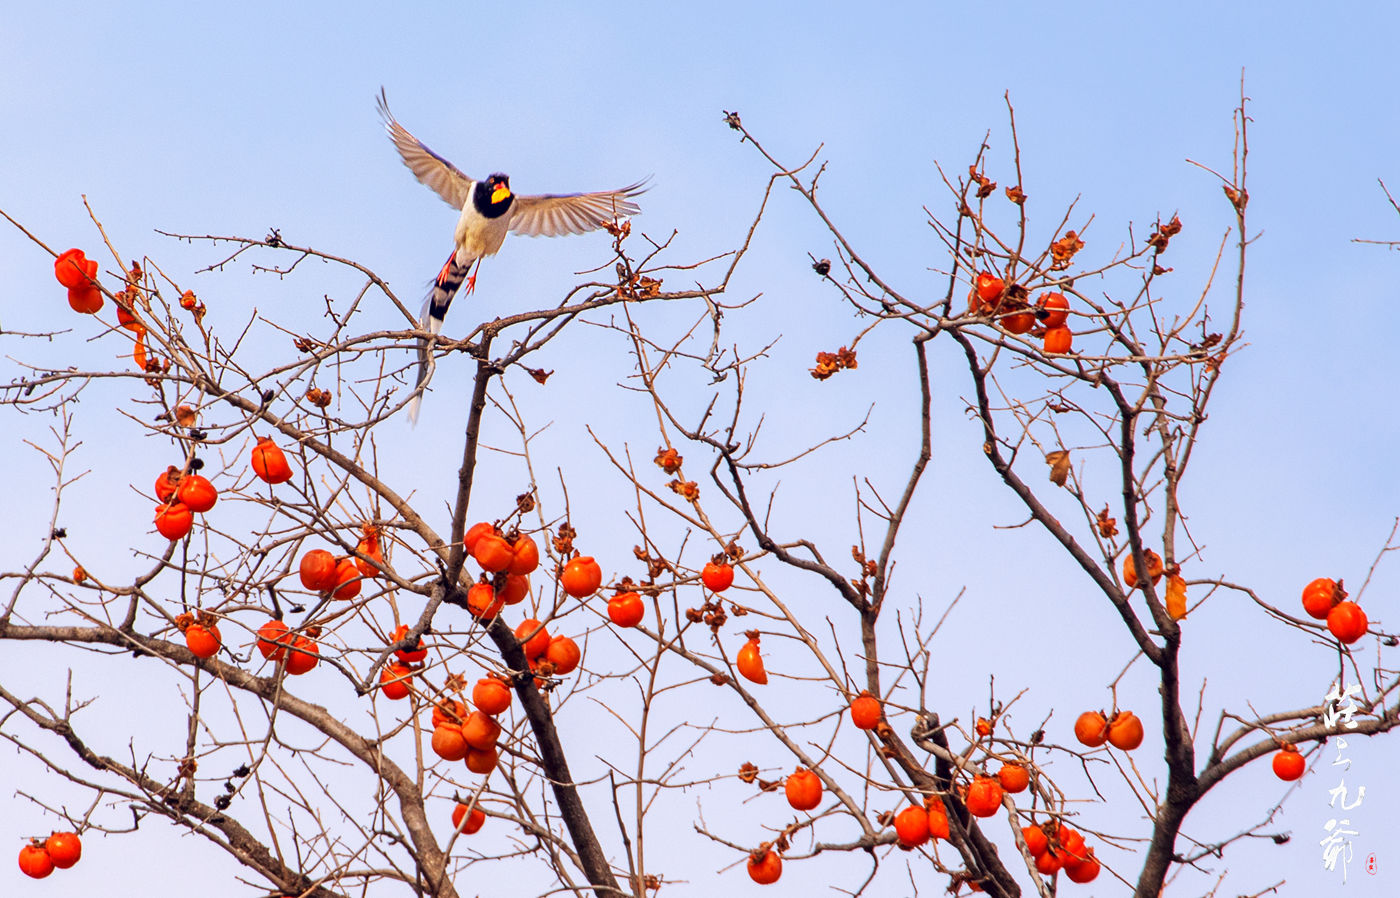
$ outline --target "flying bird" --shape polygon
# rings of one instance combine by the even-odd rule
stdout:
[[[416,178],[461,213],[454,232],[454,249],[435,279],[421,315],[421,325],[434,335],[439,333],[451,302],[465,280],[469,295],[475,287],[475,270],[483,257],[497,253],[508,232],[549,237],[583,233],[604,227],[620,216],[638,215],[640,207],[630,199],[645,191],[645,180],[616,190],[566,194],[518,195],[512,192],[508,175],[499,172],[479,180],[467,175],[421,142],[399,123],[388,109],[387,98],[382,88],[377,104],[387,132],[403,161]],[[420,339],[418,376],[409,410],[410,420],[416,422],[424,384],[428,379],[432,363],[430,339]]]

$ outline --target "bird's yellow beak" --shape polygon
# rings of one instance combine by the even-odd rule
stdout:
[[[508,187],[502,185],[495,188],[491,195],[491,203],[494,204],[500,203],[511,196],[511,192]]]

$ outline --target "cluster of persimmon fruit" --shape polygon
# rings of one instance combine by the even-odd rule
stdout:
[[[205,513],[211,510],[218,500],[218,491],[208,479],[190,470],[181,470],[171,465],[156,478],[154,491],[159,504],[156,508],[154,521],[156,528],[161,535],[172,541],[181,539],[192,531],[195,513]]]
[[[1037,869],[1042,875],[1054,875],[1061,871],[1074,883],[1087,883],[1092,881],[1100,874],[1101,864],[1097,861],[1093,848],[1086,845],[1084,836],[1061,821],[1052,820],[1041,824],[1032,824],[1022,828],[1022,835],[1028,852],[1034,861]]]
[[[1325,620],[1329,631],[1343,644],[1349,645],[1359,640],[1367,631],[1369,624],[1367,616],[1357,603],[1349,601],[1341,579],[1317,578],[1307,584],[1302,593],[1302,602],[1305,612],[1314,619]]]
[[[59,283],[67,289],[68,303],[74,311],[85,314],[94,314],[100,310],[103,304],[103,297],[96,280],[98,265],[97,261],[87,259],[83,250],[79,248],[71,248],[55,258],[55,276]]]
[[[1101,870],[1092,849],[1086,847],[1083,836],[1066,825],[1053,820],[1045,824],[1027,826],[1023,831],[1031,857],[1044,875],[1053,875],[1063,869],[1072,881],[1082,883],[1094,880]],[[987,819],[1003,808],[1004,795],[1024,792],[1030,784],[1030,772],[1020,762],[1002,762],[995,776],[978,773],[957,789],[964,805],[973,816]],[[937,795],[926,795],[922,803],[911,804],[896,813],[882,814],[881,822],[894,828],[897,846],[910,851],[935,839],[948,839],[950,831],[945,802]],[[781,783],[789,806],[798,811],[813,811],[821,802],[824,788],[819,774],[800,765]],[[787,844],[782,840],[766,842],[750,853],[746,866],[750,878],[761,885],[776,882],[782,875],[781,849]],[[883,721],[883,708],[879,699],[864,690],[849,701],[849,716],[856,728],[866,731],[877,729]],[[991,733],[990,721],[978,720],[977,733],[985,737]],[[982,891],[975,881],[968,881],[973,891]],[[1141,743],[1141,727],[1139,722],[1137,740]],[[765,789],[777,784],[760,785]]]
[[[305,588],[340,599],[351,599],[360,593],[362,578],[378,577],[379,570],[372,561],[344,556],[338,558],[324,548],[306,552],[299,564],[299,578]],[[272,618],[259,627],[255,645],[264,659],[276,662],[284,661],[288,675],[301,675],[313,669],[319,661],[319,646],[313,639],[320,634],[319,628],[309,628],[304,632],[293,632],[282,619]],[[202,611],[197,615],[183,614],[176,618],[176,623],[183,631],[187,647],[200,659],[212,658],[221,648],[222,642],[214,616]],[[362,536],[356,551],[383,564],[378,528],[366,521],[362,526]]]
[[[47,839],[31,838],[20,850],[18,860],[20,870],[26,875],[36,879],[41,879],[50,875],[54,869],[67,869],[72,867],[80,860],[82,852],[81,840],[78,833],[69,832],[53,832]]]
[[[1021,830],[1028,852],[1041,875],[1052,876],[1063,870],[1070,881],[1087,884],[1098,876],[1101,866],[1081,834],[1062,822],[1052,820],[1041,824],[1032,823]],[[970,783],[960,789],[964,804],[972,816],[988,818],[1000,811],[1005,793],[1022,792],[1029,784],[1029,772],[1020,763],[1004,763],[995,777],[982,774],[975,774]],[[942,798],[927,795],[922,804],[911,804],[892,817],[898,843],[902,849],[911,850],[933,839],[947,839],[949,835],[947,814]],[[983,891],[976,881],[968,881],[972,891]]]
[[[1325,621],[1328,629],[1341,644],[1349,645],[1361,639],[1368,630],[1369,622],[1365,613],[1356,602],[1350,601],[1341,579],[1317,578],[1308,583],[1303,589],[1301,599],[1304,610],[1312,618]],[[1274,774],[1283,781],[1294,781],[1302,777],[1306,768],[1306,761],[1295,744],[1281,742],[1279,750],[1274,753],[1271,764]]]
[[[1169,575],[1161,556],[1152,549],[1144,547],[1143,552],[1148,577],[1154,586],[1159,583],[1165,573],[1168,578],[1164,607],[1170,617],[1174,620],[1184,619],[1187,613],[1186,590],[1186,581],[1181,575],[1179,567],[1174,564]],[[1122,578],[1128,593],[1138,588],[1138,575],[1132,553],[1128,552],[1124,556],[1122,567]]]
[[[1144,737],[1143,722],[1131,711],[1116,711],[1110,717],[1100,710],[1084,711],[1077,719],[1074,726],[1075,738],[1085,746],[1095,748],[1107,744],[1124,751],[1133,751],[1142,744]]]
[[[195,513],[205,513],[213,508],[218,498],[218,491],[208,479],[188,469],[181,470],[172,465],[155,480],[154,491],[159,504],[156,508],[154,523],[161,535],[172,541],[182,539],[192,531]],[[251,452],[250,465],[256,477],[270,484],[284,483],[293,476],[284,452],[269,438],[261,437]]]
[[[735,659],[735,667],[744,678],[758,685],[767,685],[768,677],[762,656],[760,643],[761,635],[758,630],[749,630],[744,633],[746,641],[737,652]],[[722,552],[706,562],[701,571],[701,581],[707,589],[716,594],[722,593],[731,587],[734,581],[734,569],[726,559],[726,555]]]
[[[463,761],[470,772],[486,775],[496,767],[499,756],[497,748],[502,729],[496,717],[508,709],[512,700],[509,684],[497,675],[480,678],[472,690],[472,703],[477,707],[472,711],[464,701],[449,699],[435,703],[432,713],[433,732],[430,747],[444,761]],[[460,822],[454,813],[454,827]]]
[[[98,262],[86,258],[84,251],[79,248],[72,248],[55,257],[55,275],[60,284],[67,288],[68,303],[74,311],[85,314],[95,314],[102,309],[104,302],[102,292],[97,280]],[[135,290],[129,289],[116,294],[118,325],[135,333],[132,357],[138,370],[163,370],[159,360],[147,354],[145,339],[148,328],[125,305],[131,305]],[[187,310],[199,310],[196,314],[203,315],[203,307],[191,291],[185,291],[180,298],[180,306]],[[132,284],[140,280],[143,269],[134,261],[128,274]],[[153,362],[155,367],[150,369],[147,364]]]
[[[1005,280],[989,271],[984,270],[978,273],[969,297],[969,311],[995,319],[997,324],[1010,333],[1019,335],[1030,333],[1039,326],[1038,334],[1042,337],[1044,353],[1061,354],[1070,352],[1073,342],[1073,334],[1067,325],[1070,306],[1068,299],[1060,292],[1046,292],[1039,297],[1033,306],[1029,301],[1029,293],[1025,287],[1015,283],[1008,285]]]
[[[824,791],[821,779],[816,773],[799,765],[783,782],[784,793],[788,802],[796,811],[811,811],[820,804]],[[753,880],[761,884],[769,884],[778,880],[782,871],[782,860],[774,843],[765,843],[750,854],[747,866],[748,873]],[[882,704],[867,691],[863,691],[850,702],[849,712],[853,725],[862,730],[870,730],[877,727],[882,717]],[[728,576],[732,584],[732,570]]]

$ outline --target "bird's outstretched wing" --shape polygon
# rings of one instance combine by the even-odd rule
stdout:
[[[600,228],[619,216],[639,214],[641,208],[630,200],[647,189],[645,180],[620,189],[578,194],[517,196],[510,212],[509,231],[529,236],[555,236],[579,234]]]
[[[416,138],[395,119],[388,107],[385,91],[382,87],[377,105],[387,131],[404,162],[420,182],[432,189],[446,202],[460,211],[469,200],[472,180],[448,161],[437,154]]]

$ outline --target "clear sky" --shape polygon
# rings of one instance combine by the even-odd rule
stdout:
[[[1169,253],[1193,296],[1231,219],[1216,180],[1185,160],[1228,168],[1242,71],[1251,115],[1251,248],[1245,350],[1229,365],[1192,479],[1193,533],[1208,546],[1202,572],[1250,583],[1282,604],[1312,577],[1341,574],[1359,583],[1400,509],[1393,325],[1400,255],[1353,239],[1400,239],[1400,221],[1376,181],[1400,190],[1400,66],[1394,46],[1400,12],[1394,5],[1027,3],[580,4],[98,3],[8,3],[0,22],[0,207],[57,248],[97,242],[80,197],[85,194],[119,246],[186,274],[219,258],[214,249],[181,245],[154,231],[260,236],[275,226],[288,239],[366,262],[413,303],[448,252],[455,213],[411,179],[385,138],[372,102],[381,84],[403,124],[470,175],[506,170],[519,193],[602,189],[655,175],[636,226],[659,240],[677,230],[675,261],[693,261],[738,245],[770,172],[720,119],[731,109],[785,161],[800,161],[824,143],[824,196],[843,231],[887,277],[913,291],[937,289],[943,260],[921,207],[947,209],[934,162],[961,172],[989,130],[992,166],[1010,165],[1004,93],[1015,105],[1033,222],[1050,229],[1069,200],[1097,216],[1087,238],[1095,251],[1178,211],[1187,227]],[[1356,749],[1355,777],[1369,786],[1359,853],[1377,852],[1382,874],[1370,878],[1355,865],[1345,888],[1319,861],[1332,772],[1309,776],[1278,820],[1295,835],[1288,846],[1243,846],[1228,858],[1230,894],[1289,881],[1282,894],[1392,895],[1400,883],[1395,740]],[[847,341],[860,325],[813,283],[805,254],[832,255],[830,243],[796,199],[780,193],[733,293],[765,296],[741,321],[752,344],[782,335],[773,364],[800,372],[815,352]],[[943,602],[965,585],[978,611],[1033,628],[1065,622],[1046,610],[1086,586],[1040,535],[1009,534],[1017,564],[959,558],[922,592]],[[1260,705],[1282,708],[1320,699],[1327,665],[1297,665],[1293,654],[1319,651],[1293,636],[1264,644],[1246,616],[1221,612],[1192,622],[1202,670],[1229,652]],[[523,290],[562,295],[577,272],[607,259],[605,238],[512,242],[485,266],[473,307],[480,316],[504,314]],[[135,894],[164,851],[192,868],[213,850],[172,838],[153,820],[134,836],[94,841],[89,859],[64,879],[95,894]],[[0,229],[0,329],[44,331],[60,304],[47,258],[7,225]],[[48,511],[42,468],[6,420],[0,454],[17,481],[6,507],[26,525],[0,556],[7,570],[29,557]],[[955,400],[950,389],[938,504],[971,505],[988,485]],[[1049,674],[1035,708],[1091,703],[1127,657],[1125,641],[1107,630],[1103,675]],[[22,793],[43,794],[43,782],[0,775],[0,846],[14,845],[42,814]],[[264,276],[221,302],[279,305],[287,320],[310,319],[323,285],[276,287]],[[416,435],[385,453],[453,445],[452,372],[444,372]],[[860,372],[826,394],[863,411],[890,361],[863,356]],[[1368,594],[1370,616],[1400,623],[1393,559]],[[1266,810],[1283,792],[1260,764],[1230,794]],[[928,523],[944,559],[981,546],[948,521]],[[217,898],[254,894],[221,859],[202,891]],[[969,529],[1017,521],[1003,494],[969,511]],[[580,419],[561,409],[554,428],[582,454],[593,448]],[[92,451],[140,452],[132,437],[86,433]],[[54,360],[70,350],[1,340],[5,354]],[[965,674],[972,705],[995,663],[982,659]],[[834,468],[830,483],[849,508],[849,470]],[[0,892],[10,893],[19,874],[0,860]],[[0,654],[0,680],[30,674]],[[1048,646],[1032,669],[1064,664]],[[57,877],[23,893],[57,894]],[[649,449],[652,435],[613,433]],[[1180,894],[1200,894],[1212,880],[1204,876]],[[438,474],[455,471],[452,447]]]

